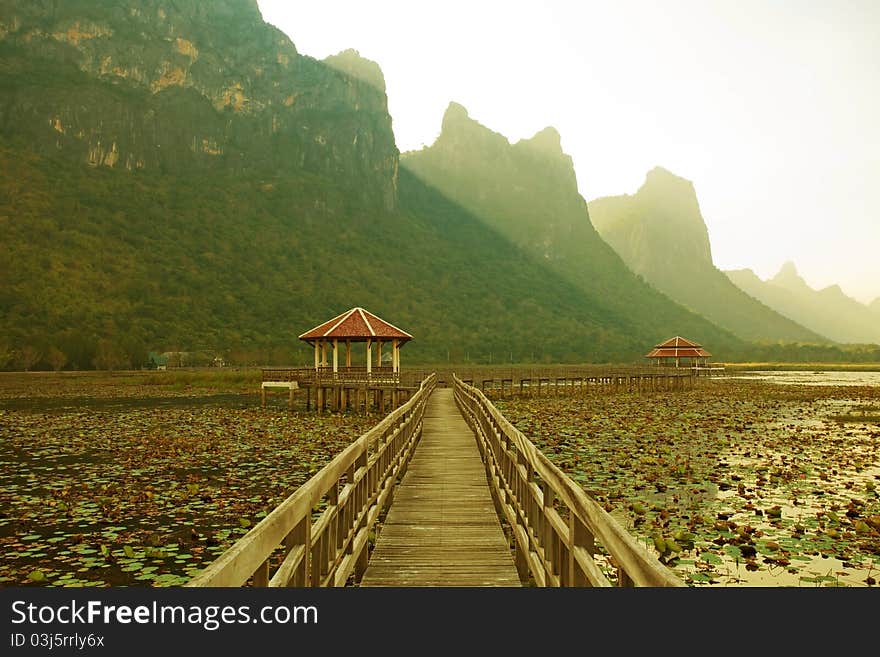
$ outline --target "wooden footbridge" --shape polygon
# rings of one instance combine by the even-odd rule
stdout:
[[[389,511],[361,582],[362,586],[487,585],[518,586],[520,582],[510,548],[496,513],[478,448],[470,429],[455,405],[452,389],[437,389],[428,400],[423,421],[422,437],[399,487],[394,504]]]
[[[380,586],[686,586],[682,582],[504,418],[482,391],[451,375],[451,387],[437,387],[438,376],[432,373],[423,380],[414,395],[344,450],[189,583],[193,587],[220,586]]]

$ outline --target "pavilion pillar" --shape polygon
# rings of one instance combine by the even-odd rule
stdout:
[[[322,341],[321,344],[321,367],[326,367],[327,363],[327,343]]]
[[[320,358],[319,351],[319,345],[318,341],[315,341],[314,346],[314,363],[316,372],[319,368],[319,359]]]
[[[367,371],[368,375],[372,372],[372,341],[368,339],[366,343],[366,363]]]
[[[338,340],[334,338],[333,343],[333,351],[332,355],[333,363],[333,371],[335,375],[338,371]]]
[[[377,368],[381,367],[382,346],[382,342],[381,340],[377,340],[377,355],[376,364]]]
[[[394,373],[399,373],[399,340],[392,340],[392,368]]]
[[[346,367],[349,368],[351,367],[351,341],[346,339]]]

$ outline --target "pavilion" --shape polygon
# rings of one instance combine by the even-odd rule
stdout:
[[[695,367],[706,365],[711,354],[696,343],[680,336],[677,336],[655,346],[645,357],[655,360],[658,365],[679,367],[683,365]]]
[[[400,350],[413,336],[364,309],[359,307],[355,307],[323,323],[300,335],[299,339],[306,342],[314,347],[314,367],[316,372],[330,369],[327,359],[328,349],[332,349],[332,372],[336,374],[340,373],[340,347],[345,345],[345,371],[365,371],[361,366],[352,367],[351,356],[351,343],[366,342],[365,372],[370,375],[374,370],[372,354],[374,342],[376,347],[375,370],[378,372],[388,370],[387,366],[382,367],[382,349],[384,344],[391,344],[391,363],[390,370],[393,375],[398,375],[400,371]]]

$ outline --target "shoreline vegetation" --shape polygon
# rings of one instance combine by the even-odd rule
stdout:
[[[102,382],[112,382],[119,385],[171,386],[175,385],[208,387],[213,386],[226,390],[260,382],[262,366],[232,366],[222,367],[199,366],[195,367],[170,367],[166,370],[144,369],[33,371],[0,371],[0,382],[26,375],[47,381],[79,378]],[[639,367],[649,371],[666,371],[651,365],[638,363],[602,363],[566,364],[510,363],[491,364],[464,362],[455,364],[449,363],[415,363],[405,364],[404,369],[422,371],[505,371],[523,369],[556,371],[570,369],[587,369],[606,370]],[[728,371],[880,371],[880,362],[756,362],[726,362],[712,363],[713,366],[722,366]],[[290,367],[309,367],[308,363],[291,365]]]
[[[302,395],[291,410],[279,395],[260,408],[260,368],[205,368],[158,371],[0,373],[0,506],[6,510],[0,521],[0,586],[175,586],[185,583],[349,443],[376,423],[380,415],[305,412]],[[666,393],[599,393],[539,398],[506,398],[493,400],[509,419],[692,586],[873,586],[880,578],[880,446],[880,385],[784,385],[736,378],[748,371],[877,371],[863,364],[779,363],[727,363],[726,376],[703,380],[691,390]],[[447,365],[423,369],[498,376],[517,366]],[[526,369],[562,373],[576,367],[527,365]]]

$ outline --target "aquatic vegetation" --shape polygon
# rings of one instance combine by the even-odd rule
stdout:
[[[228,547],[342,449],[376,422],[376,418],[352,415],[301,413],[277,405],[260,408],[258,398],[251,396],[230,405],[225,395],[223,404],[132,405],[0,411],[0,585],[73,586],[176,586],[184,583]]]
[[[761,585],[772,586],[876,585],[880,569],[880,428],[868,418],[880,408],[880,387],[777,386],[758,382],[714,381],[693,391],[639,395],[591,393],[583,396],[493,400],[501,411],[552,459],[661,559],[693,586]]]

